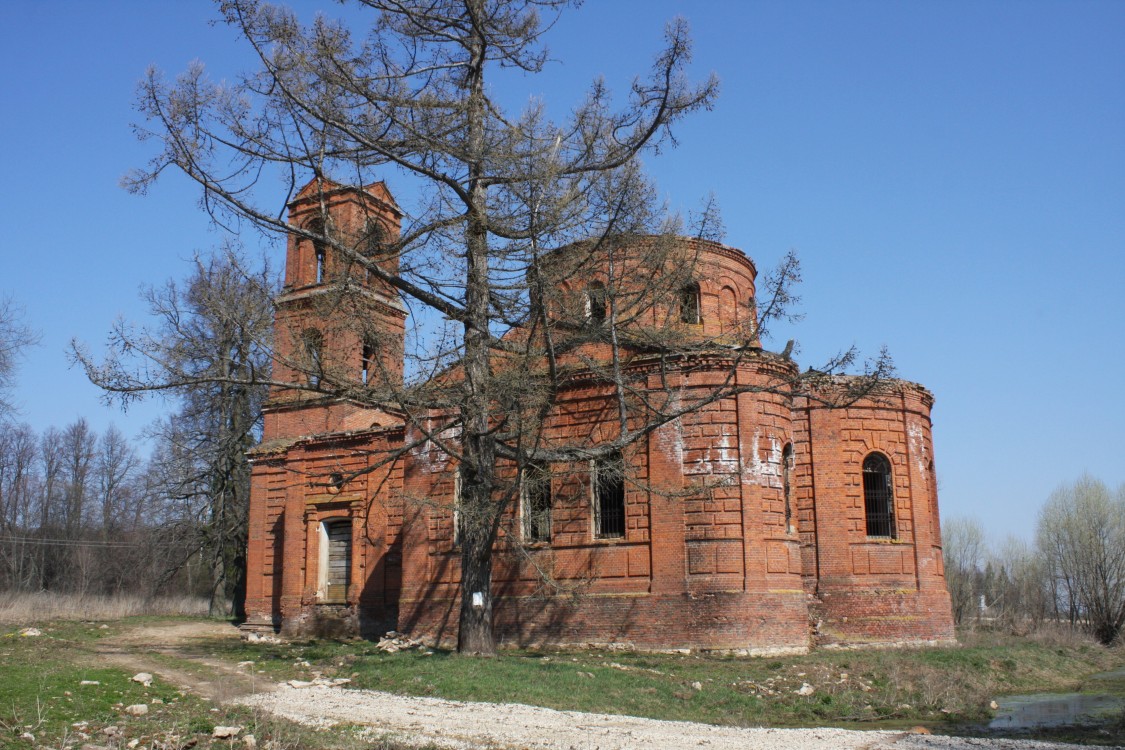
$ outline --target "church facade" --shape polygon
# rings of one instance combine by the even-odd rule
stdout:
[[[955,637],[943,566],[930,414],[934,397],[921,385],[901,380],[886,382],[877,392],[841,405],[832,396],[848,387],[847,378],[830,378],[799,395],[773,385],[793,381],[798,369],[788,357],[749,346],[700,347],[682,355],[670,371],[640,357],[627,366],[651,373],[651,388],[687,399],[729,384],[728,394],[661,425],[614,457],[547,467],[512,502],[493,563],[494,629],[503,645],[592,645],[655,649],[711,649],[753,654],[794,652],[820,646],[946,643]],[[246,630],[377,635],[392,629],[437,644],[456,643],[461,556],[457,538],[458,467],[418,418],[364,405],[361,389],[402,378],[406,310],[395,291],[352,270],[299,229],[322,230],[325,215],[338,231],[396,238],[401,214],[384,184],[360,190],[309,186],[291,203],[285,286],[277,301],[276,381],[309,382],[309,389],[276,388],[266,408],[263,441],[252,453]],[[700,270],[676,301],[680,327],[701,340],[723,342],[753,317],[756,267],[740,250],[706,240],[679,238],[674,249],[698,260]],[[613,433],[616,417],[602,381],[583,376],[581,363],[599,355],[596,346],[572,361],[571,375],[557,393],[546,432],[597,443]],[[600,300],[587,287],[572,293],[596,324]],[[341,279],[357,280],[361,293],[340,293]],[[318,369],[311,375],[286,364],[312,360]],[[315,381],[321,371],[334,382],[330,397]]]

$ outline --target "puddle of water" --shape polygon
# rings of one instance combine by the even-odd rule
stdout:
[[[996,715],[989,725],[989,729],[1027,729],[1099,724],[1120,716],[1125,707],[1125,698],[1110,695],[1073,693],[1069,694],[1046,694],[1011,696],[997,699],[999,707]]]

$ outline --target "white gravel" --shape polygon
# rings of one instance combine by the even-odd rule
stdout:
[[[458,750],[474,748],[539,748],[555,750],[674,750],[678,748],[704,748],[708,750],[875,750],[968,750],[972,748],[1006,748],[1012,750],[1060,750],[1077,746],[1016,740],[975,740],[884,731],[857,731],[829,728],[797,729],[741,728],[554,710],[524,705],[465,702],[323,686],[294,688],[284,684],[271,692],[241,697],[234,702],[256,707],[291,720],[312,726],[361,725],[374,735],[392,735],[405,743],[421,745],[428,743]]]

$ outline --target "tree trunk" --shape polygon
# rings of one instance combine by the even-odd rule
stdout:
[[[459,618],[458,653],[473,655],[495,655],[496,647],[493,633],[491,579],[492,566],[490,533],[473,532],[462,543],[461,601]]]
[[[466,314],[464,341],[464,363],[466,396],[461,409],[463,424],[462,508],[458,518],[462,548],[461,593],[458,645],[459,653],[490,655],[496,651],[492,628],[491,560],[495,510],[492,506],[496,451],[489,423],[491,391],[490,386],[489,314],[490,292],[487,210],[487,190],[482,180],[484,147],[484,103],[483,72],[485,56],[485,40],[477,34],[471,41],[471,57],[466,82],[468,93],[467,104],[469,185],[466,234]],[[479,0],[472,0],[471,10],[476,16],[483,12]]]

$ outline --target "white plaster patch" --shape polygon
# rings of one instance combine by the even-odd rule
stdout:
[[[663,429],[657,430],[655,434],[658,449],[672,465],[683,466],[683,439],[682,418],[677,418],[668,425],[672,428],[668,430]],[[675,393],[671,398],[667,407],[669,411],[674,411],[680,408],[681,404],[680,393]]]
[[[719,447],[711,450],[710,460],[714,463],[724,465],[733,466],[737,471],[738,461],[738,455],[737,450],[725,447]]]
[[[415,458],[420,469],[425,473],[441,473],[445,470],[449,462],[449,455],[436,446],[433,441],[428,440],[413,448],[411,452]],[[460,434],[460,426],[454,426],[443,431],[437,436],[441,442],[456,440]],[[412,427],[407,439],[415,439],[417,434]],[[432,423],[427,423],[426,429],[430,430]]]
[[[759,428],[755,433],[751,443],[751,461],[749,471],[743,466],[743,474],[748,475],[753,483],[766,487],[781,488],[782,484],[782,441],[777,436],[771,435],[763,436]]]
[[[908,428],[908,434],[912,453],[917,457],[917,464],[919,473],[924,477],[927,475],[927,467],[929,459],[928,452],[923,429],[919,424],[911,424]]]

